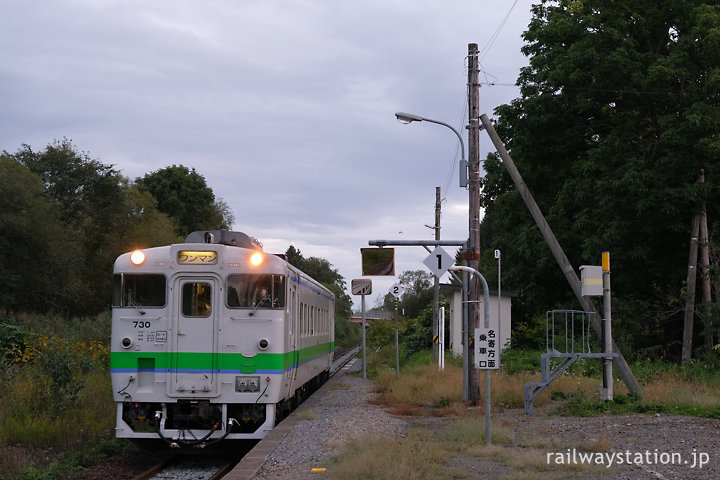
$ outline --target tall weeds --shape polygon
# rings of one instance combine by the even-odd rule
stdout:
[[[48,462],[62,452],[86,448],[112,436],[115,413],[109,374],[109,349],[106,342],[86,336],[87,332],[94,330],[96,326],[79,327],[80,323],[67,323],[64,337],[48,333],[62,328],[57,325],[34,318],[26,321],[34,329],[27,328],[22,319],[12,319],[15,324],[1,323],[3,330],[13,334],[5,337],[0,352],[0,459],[0,478],[10,478],[29,468],[36,468],[48,452],[54,452]],[[35,328],[43,328],[42,334]]]
[[[600,402],[601,377],[592,361],[579,362],[554,382],[534,402],[535,407],[541,408],[545,407],[576,415],[592,415],[604,412],[626,413],[630,412],[663,411],[715,417],[720,416],[720,372],[703,371],[696,375],[688,372],[688,368],[661,364],[655,372],[650,373],[646,366],[637,367],[642,374],[638,375],[644,394],[641,398],[631,398],[625,385],[616,380],[614,387],[616,402]],[[394,369],[371,367],[375,388],[379,394],[377,402],[391,409],[394,413],[414,415],[429,413],[436,415],[462,415],[467,412],[462,400],[462,368],[458,361],[448,361],[443,371],[430,364],[429,355],[420,355],[401,367],[399,379]],[[524,383],[539,381],[539,353],[535,352],[536,370],[531,372],[528,367],[531,353],[524,353],[520,356],[508,355],[509,360],[504,374],[496,370],[491,372],[490,389],[493,408],[524,408]],[[479,399],[484,400],[484,376],[480,376]]]

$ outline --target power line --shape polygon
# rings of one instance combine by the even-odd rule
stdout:
[[[491,36],[487,43],[479,53],[478,64],[482,72],[485,77],[486,83],[488,82],[487,76],[488,74],[482,65],[482,61],[489,52],[491,48],[495,42],[510,16],[518,1],[519,0],[515,0],[511,6],[507,13],[495,31]]]

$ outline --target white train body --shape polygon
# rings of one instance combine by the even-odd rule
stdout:
[[[114,399],[117,403],[116,437],[138,440],[162,438],[174,445],[198,445],[225,439],[260,439],[310,390],[327,378],[334,351],[334,296],[329,290],[279,257],[263,253],[258,242],[237,231],[193,232],[184,243],[142,250],[143,259],[132,257],[136,252],[123,254],[115,261],[112,324],[111,370]]]

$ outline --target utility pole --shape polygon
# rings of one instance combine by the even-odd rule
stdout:
[[[690,249],[688,265],[687,284],[686,303],[684,315],[683,342],[681,356],[681,362],[686,363],[691,360],[693,344],[694,312],[695,294],[696,287],[697,267],[698,238],[700,226],[700,215],[696,214],[693,218],[691,229],[692,229],[692,235],[690,243]]]
[[[479,140],[480,125],[479,104],[479,72],[478,45],[472,42],[468,47],[468,116],[469,120],[468,145],[469,215],[469,231],[468,250],[463,253],[463,258],[469,267],[476,271],[480,271],[480,163]],[[480,327],[480,311],[479,306],[481,289],[473,276],[468,298],[468,330],[465,334],[466,343],[462,347],[468,351],[468,400],[471,405],[477,405],[479,400],[478,372],[474,367],[474,354],[473,333],[475,329]]]
[[[433,349],[432,351],[433,363],[437,363],[440,355],[439,349],[440,347],[440,343],[434,341],[435,338],[439,338],[439,289],[439,278],[434,275],[434,292],[433,315]],[[435,216],[435,224],[434,228],[436,241],[440,240],[440,229],[441,207],[441,191],[440,187],[436,187]]]
[[[699,230],[700,234],[699,240],[700,256],[700,269],[702,285],[702,310],[703,320],[705,327],[705,351],[711,351],[715,343],[711,327],[710,317],[712,297],[712,292],[709,272],[708,271],[710,263],[709,242],[707,220],[707,215],[705,202],[703,202],[700,218],[700,226]]]
[[[715,343],[714,340],[710,320],[710,313],[712,298],[712,292],[709,272],[708,271],[710,263],[709,240],[707,221],[707,212],[705,200],[701,202],[701,207],[699,233],[700,265],[700,270],[702,286],[702,316],[705,327],[705,350],[710,351]],[[700,174],[699,183],[704,183],[704,169],[702,169]]]

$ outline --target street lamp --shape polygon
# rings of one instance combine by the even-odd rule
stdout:
[[[463,355],[463,400],[473,399],[477,400],[473,393],[477,388],[477,377],[472,368],[470,341],[470,316],[468,292],[468,283],[467,272],[463,272],[463,300],[465,304],[462,309]],[[453,131],[459,139],[461,146],[461,156],[459,176],[459,184],[461,188],[467,188],[469,184],[468,177],[468,162],[465,156],[465,148],[463,138],[457,130],[447,123],[404,112],[397,112],[395,115],[398,120],[404,123],[420,122],[425,121],[445,126]],[[439,279],[435,277],[435,302],[433,319],[435,335],[438,322],[438,316],[437,312],[439,292]],[[467,247],[473,238],[473,218],[471,214],[470,223],[470,234]],[[473,190],[470,190],[470,212],[473,213]],[[479,296],[474,292],[474,300],[479,300]],[[436,234],[439,240],[439,231],[436,229]],[[474,246],[469,250],[473,251],[478,247]]]
[[[468,187],[468,162],[465,157],[465,149],[464,142],[461,135],[455,128],[448,124],[443,122],[408,113],[398,112],[394,114],[398,120],[404,123],[420,122],[425,121],[442,125],[450,129],[455,133],[459,140],[461,145],[461,156],[459,174],[459,186],[463,188]]]

